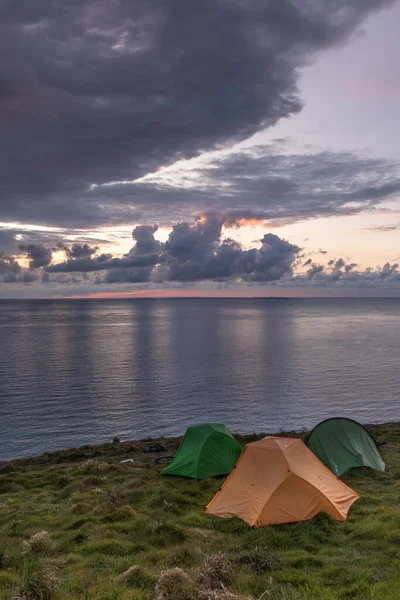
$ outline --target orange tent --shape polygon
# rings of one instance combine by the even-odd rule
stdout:
[[[310,519],[320,512],[326,512],[336,519],[344,521],[353,502],[359,498],[358,494],[343,483],[316,457],[300,439],[276,437],[267,437],[259,441],[246,445],[235,467],[220,489],[205,509],[208,513],[221,517],[238,516],[252,526],[257,526],[286,523]]]

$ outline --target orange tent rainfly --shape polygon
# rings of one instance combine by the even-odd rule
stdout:
[[[277,437],[267,437],[259,441],[247,444],[234,469],[225,481],[220,490],[206,507],[206,512],[221,517],[238,516],[252,526],[258,526],[287,523],[311,519],[320,512],[327,512],[336,520],[344,521],[353,502],[359,498],[358,494],[343,483],[316,457],[300,439]]]

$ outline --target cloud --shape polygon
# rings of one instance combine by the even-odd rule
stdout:
[[[335,263],[335,269],[339,269],[345,266],[345,262],[343,258],[339,258]]]
[[[72,259],[82,259],[90,257],[96,253],[99,247],[93,247],[86,243],[83,244],[75,243],[71,247],[67,247],[60,243],[60,249],[64,249],[68,257]]]
[[[4,251],[9,252],[10,254],[14,253],[17,249],[18,243],[16,240],[14,232],[8,230],[4,230],[0,229],[0,248]]]
[[[161,249],[161,244],[154,237],[154,233],[159,229],[157,225],[150,226],[146,225],[141,225],[134,228],[132,232],[132,236],[136,243],[127,255],[120,258],[108,253],[97,254],[99,248],[90,246],[89,244],[74,244],[70,247],[60,244],[59,247],[65,250],[68,257],[66,261],[48,266],[46,270],[49,273],[83,272],[118,270],[152,267],[158,262]],[[111,280],[117,275],[107,277]],[[136,280],[133,274],[131,281]],[[122,277],[126,280],[127,274]],[[140,279],[141,282],[147,279]]]
[[[201,288],[216,289],[220,286],[227,286],[231,289],[245,289],[266,284],[281,287],[331,289],[368,289],[400,291],[400,273],[398,262],[388,262],[382,266],[360,270],[356,264],[340,257],[329,260],[327,265],[318,264],[309,258],[303,262],[305,256],[299,247],[272,233],[265,234],[254,247],[246,250],[237,242],[224,236],[230,230],[225,227],[225,220],[218,215],[198,217],[193,223],[183,222],[175,224],[166,242],[160,242],[153,237],[157,230],[157,225],[139,226],[131,232],[135,243],[131,250],[121,258],[108,254],[98,254],[96,248],[88,245],[66,246],[67,259],[63,262],[47,264],[53,250],[34,245],[26,245],[25,250],[31,259],[29,269],[22,268],[14,257],[0,250],[0,277],[3,292],[10,285],[35,284],[32,289],[36,290],[41,287],[48,291],[53,286],[78,290],[82,293],[98,288],[155,290],[165,287],[185,288],[197,285]]]
[[[37,279],[37,275],[21,268],[21,267],[14,257],[6,255],[5,251],[0,249],[0,282],[5,284],[20,283],[31,283]]]
[[[40,279],[42,285],[39,287],[43,287],[43,285],[50,284],[56,285],[56,287],[63,286],[73,286],[75,289],[79,284],[90,285],[91,281],[88,281],[85,273],[55,273],[50,274],[46,272],[42,272]]]
[[[179,282],[235,279],[246,281],[273,281],[292,272],[292,266],[300,248],[270,233],[265,235],[260,241],[260,247],[245,251],[236,241],[222,238],[223,217],[209,216],[197,219],[193,224],[185,222],[175,224],[166,242],[161,243],[153,238],[158,226],[137,226],[132,233],[135,244],[129,253],[120,258],[107,254],[77,258],[70,258],[63,262],[47,266],[46,273],[65,273],[74,272],[89,273],[99,271],[104,272],[94,281],[106,283],[181,281]]]
[[[376,288],[385,289],[392,288],[400,290],[400,277],[399,264],[386,262],[383,266],[377,266],[375,269],[369,268],[362,270],[356,270],[356,263],[346,263],[344,259],[330,260],[327,266],[307,261],[303,266],[310,266],[303,274],[297,274],[289,281],[284,279],[277,283],[279,285],[306,286],[310,287],[351,288]]]
[[[14,259],[14,258],[7,256],[4,250],[0,249],[0,274],[3,275],[8,272],[9,272],[11,266],[12,267],[14,268],[12,269],[19,273],[21,269],[19,265]]]
[[[20,245],[34,244],[45,245],[55,245],[61,242],[63,236],[60,232],[48,230],[38,230],[29,226],[18,227],[17,225],[5,226],[2,224],[0,227],[0,248],[4,249],[10,254],[17,254]],[[64,231],[63,235],[66,235],[70,232]]]
[[[399,229],[400,229],[400,224],[395,224],[393,225],[372,226],[363,228],[363,230],[367,231],[380,232],[388,232],[395,231]]]
[[[400,165],[395,161],[367,157],[351,152],[335,152],[291,153],[289,146],[283,153],[281,144],[270,144],[243,151],[237,151],[201,160],[194,164],[186,163],[162,171],[137,182],[115,184],[107,187],[97,188],[93,191],[105,203],[110,197],[126,218],[134,203],[136,220],[144,220],[148,214],[162,225],[171,224],[171,215],[184,221],[190,219],[193,214],[216,214],[224,219],[226,228],[267,222],[268,227],[280,227],[310,218],[354,214],[366,209],[373,210],[382,203],[398,197],[400,190]]]
[[[108,284],[125,283],[139,283],[148,282],[150,274],[149,270],[145,269],[125,268],[118,268],[110,271],[106,271],[103,276],[98,278],[94,280],[94,283],[104,283]]]
[[[157,255],[139,256],[126,256],[122,258],[114,257],[110,254],[102,254],[95,257],[89,257],[78,259],[69,259],[64,262],[53,264],[47,267],[46,271],[49,273],[86,272],[101,271],[119,268],[139,267],[148,266],[153,266],[157,261]]]
[[[262,247],[244,251],[237,242],[229,239],[221,240],[221,232],[223,220],[216,218],[209,218],[204,220],[198,220],[193,226],[183,222],[174,227],[165,246],[166,255],[162,258],[167,268],[165,278],[172,281],[215,280],[236,278],[243,281],[272,281],[290,273],[299,248],[272,234],[266,234],[260,241]]]
[[[146,225],[136,226],[132,233],[132,237],[137,242],[131,252],[135,255],[150,255],[160,251],[162,245],[156,239],[155,241],[154,235],[158,229],[157,225],[150,226]]]
[[[50,264],[52,257],[52,250],[48,248],[41,244],[19,244],[19,250],[26,252],[27,257],[30,259],[29,267],[31,270],[39,268],[48,266]]]
[[[90,192],[90,185],[137,178],[182,158],[196,156],[205,150],[243,139],[302,109],[295,84],[300,70],[317,52],[343,42],[355,31],[370,12],[391,5],[391,0],[284,1],[277,3],[254,0],[245,1],[205,0],[195,8],[185,0],[136,0],[98,0],[64,1],[61,12],[57,4],[48,0],[32,0],[28,3],[4,2],[0,9],[1,132],[0,163],[0,209],[3,220],[77,227],[86,227],[125,220],[138,221],[134,197],[121,198],[112,193],[105,200],[99,190]],[[269,182],[269,193],[283,191],[278,180]],[[154,198],[155,214],[159,200]]]
[[[27,246],[32,244],[49,247],[54,251],[60,250],[64,250],[68,253],[71,247],[76,244],[77,248],[75,252],[79,251],[78,248],[82,246],[84,252],[85,247],[96,248],[97,245],[106,246],[112,243],[111,239],[115,234],[109,235],[109,240],[99,236],[99,233],[94,230],[53,229],[37,226],[18,224],[13,224],[7,225],[3,223],[0,226],[0,247],[10,255],[20,255],[22,251],[18,248],[21,246]],[[96,246],[91,246],[91,244],[96,244]]]

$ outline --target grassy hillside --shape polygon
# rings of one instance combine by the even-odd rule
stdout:
[[[339,523],[324,515],[303,523],[252,529],[238,519],[223,520],[203,513],[203,508],[222,483],[215,479],[199,481],[159,476],[160,466],[153,461],[157,455],[142,453],[143,443],[126,442],[62,451],[36,458],[0,464],[0,600],[15,598],[27,600],[75,599],[94,600],[191,600],[232,598],[278,600],[332,599],[399,600],[400,593],[400,425],[386,425],[372,428],[378,439],[388,441],[381,449],[388,471],[382,474],[369,471],[361,475],[351,474],[343,479],[362,496],[353,506],[347,522]],[[168,447],[166,454],[174,454],[177,440],[159,440]],[[131,456],[135,462],[120,463]]]

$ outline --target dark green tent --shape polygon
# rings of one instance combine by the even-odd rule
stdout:
[[[344,418],[331,418],[319,423],[310,434],[307,441],[307,445],[322,462],[334,473],[339,477],[351,469],[359,467],[368,467],[380,471],[385,471],[385,465],[380,455],[375,441],[369,431],[362,425],[352,419]]]
[[[177,475],[201,479],[230,473],[239,457],[243,449],[241,445],[223,424],[204,424],[188,428],[172,462],[160,472],[165,475]]]

